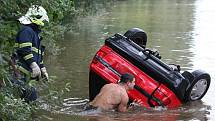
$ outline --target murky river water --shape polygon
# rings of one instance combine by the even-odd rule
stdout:
[[[215,58],[214,53],[215,49],[214,34],[215,29],[214,25],[215,19],[215,0],[122,0],[117,2],[116,2],[106,10],[102,10],[95,15],[84,18],[78,22],[72,24],[77,24],[77,28],[73,31],[67,32],[66,37],[60,41],[60,47],[65,48],[59,56],[55,57],[48,57],[47,60],[48,68],[50,75],[56,75],[57,77],[55,84],[56,88],[58,91],[63,89],[67,83],[71,83],[69,92],[65,92],[63,96],[64,100],[63,104],[54,103],[50,105],[56,105],[56,108],[46,108],[39,113],[40,120],[67,121],[141,121],[173,121],[177,120],[206,121],[215,121],[215,100],[214,96],[215,90],[214,88],[215,84]],[[202,69],[208,72],[212,78],[211,84],[208,92],[202,100],[188,104],[182,106],[176,109],[171,110],[157,109],[147,110],[138,107],[132,111],[127,113],[105,112],[95,113],[91,114],[82,112],[77,113],[83,105],[87,102],[88,96],[88,78],[89,64],[96,51],[104,44],[104,39],[116,33],[120,33],[122,34],[132,27],[138,27],[144,29],[148,35],[148,48],[155,48],[160,51],[163,61],[167,63],[175,63],[181,65],[182,71],[187,70],[191,71],[198,69]]]

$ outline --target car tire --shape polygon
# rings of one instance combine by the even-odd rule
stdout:
[[[131,40],[135,43],[143,48],[145,48],[147,41],[147,35],[144,31],[144,30],[137,28],[131,28],[133,29],[129,29],[124,35],[126,37]]]
[[[192,101],[194,101],[202,99],[203,97],[206,93],[207,92],[210,85],[211,79],[209,74],[201,70],[195,70],[197,71],[193,71],[192,74],[194,77],[195,78],[191,81],[190,79],[190,85],[185,94],[185,102]]]

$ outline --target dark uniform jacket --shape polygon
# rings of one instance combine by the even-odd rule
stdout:
[[[21,29],[18,33],[16,39],[15,48],[16,46],[16,52],[18,60],[18,69],[22,72],[26,74],[29,74],[31,71],[30,65],[32,62],[36,62],[40,67],[40,68],[44,67],[43,62],[43,55],[45,47],[43,46],[41,46],[41,39],[39,35],[39,34],[41,31],[39,30],[37,25],[33,24],[28,24],[30,25],[23,25]]]

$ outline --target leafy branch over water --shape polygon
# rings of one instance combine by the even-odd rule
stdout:
[[[12,75],[10,71],[10,67],[7,61],[2,58],[9,58],[13,50],[16,34],[20,27],[20,25],[17,20],[21,16],[25,14],[28,9],[31,5],[41,5],[47,10],[50,21],[43,29],[43,42],[46,46],[48,52],[53,55],[58,53],[60,49],[57,45],[57,40],[61,40],[63,38],[64,32],[71,28],[75,24],[73,24],[79,16],[84,16],[88,14],[92,14],[99,10],[99,7],[103,7],[102,4],[107,3],[113,0],[90,0],[92,1],[86,0],[0,0],[1,7],[0,8],[0,69],[0,120],[19,120],[17,121],[31,120],[33,112],[39,108],[36,102],[30,103],[26,103],[21,99],[17,96],[17,92],[19,92],[19,87],[15,86],[11,83],[11,77]],[[55,91],[53,84],[49,83],[48,85],[48,89],[45,96],[41,97],[45,102],[50,103],[53,101],[60,101],[61,96],[63,95],[65,91],[70,91],[70,84],[66,84],[65,88],[58,92]],[[95,5],[95,3],[99,3],[100,6]],[[55,104],[59,102],[53,103]]]
[[[30,6],[35,4],[43,6],[47,10],[50,20],[49,24],[42,29],[44,29],[43,38],[44,36],[43,43],[47,46],[49,53],[56,54],[58,49],[56,42],[57,38],[61,38],[63,34],[66,29],[65,24],[63,22],[66,16],[70,16],[74,19],[78,12],[74,9],[74,0],[36,0],[38,1],[32,0],[10,0],[4,1],[6,0],[0,0],[1,7],[0,8],[0,65],[0,120],[16,120],[21,121],[26,120],[30,120],[32,113],[38,106],[33,103],[28,104],[24,102],[24,100],[19,98],[16,93],[19,91],[19,87],[12,85],[11,80],[11,75],[7,61],[4,60],[3,57],[9,58],[13,50],[14,41],[18,30],[21,27],[17,20],[20,16],[24,15]]]

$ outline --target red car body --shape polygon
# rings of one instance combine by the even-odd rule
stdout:
[[[189,80],[185,78],[178,72],[174,71],[159,59],[152,55],[144,49],[140,47],[136,44],[122,35],[117,34],[112,37],[108,38],[105,43],[97,52],[92,61],[90,65],[89,90],[90,100],[93,100],[95,96],[99,93],[99,91],[104,84],[109,83],[118,83],[121,74],[125,73],[129,73],[133,74],[136,80],[135,83],[135,88],[129,91],[128,90],[128,95],[131,101],[135,99],[140,99],[143,106],[148,108],[158,106],[164,106],[168,108],[174,108],[180,106],[184,101],[186,91],[190,84]]]

